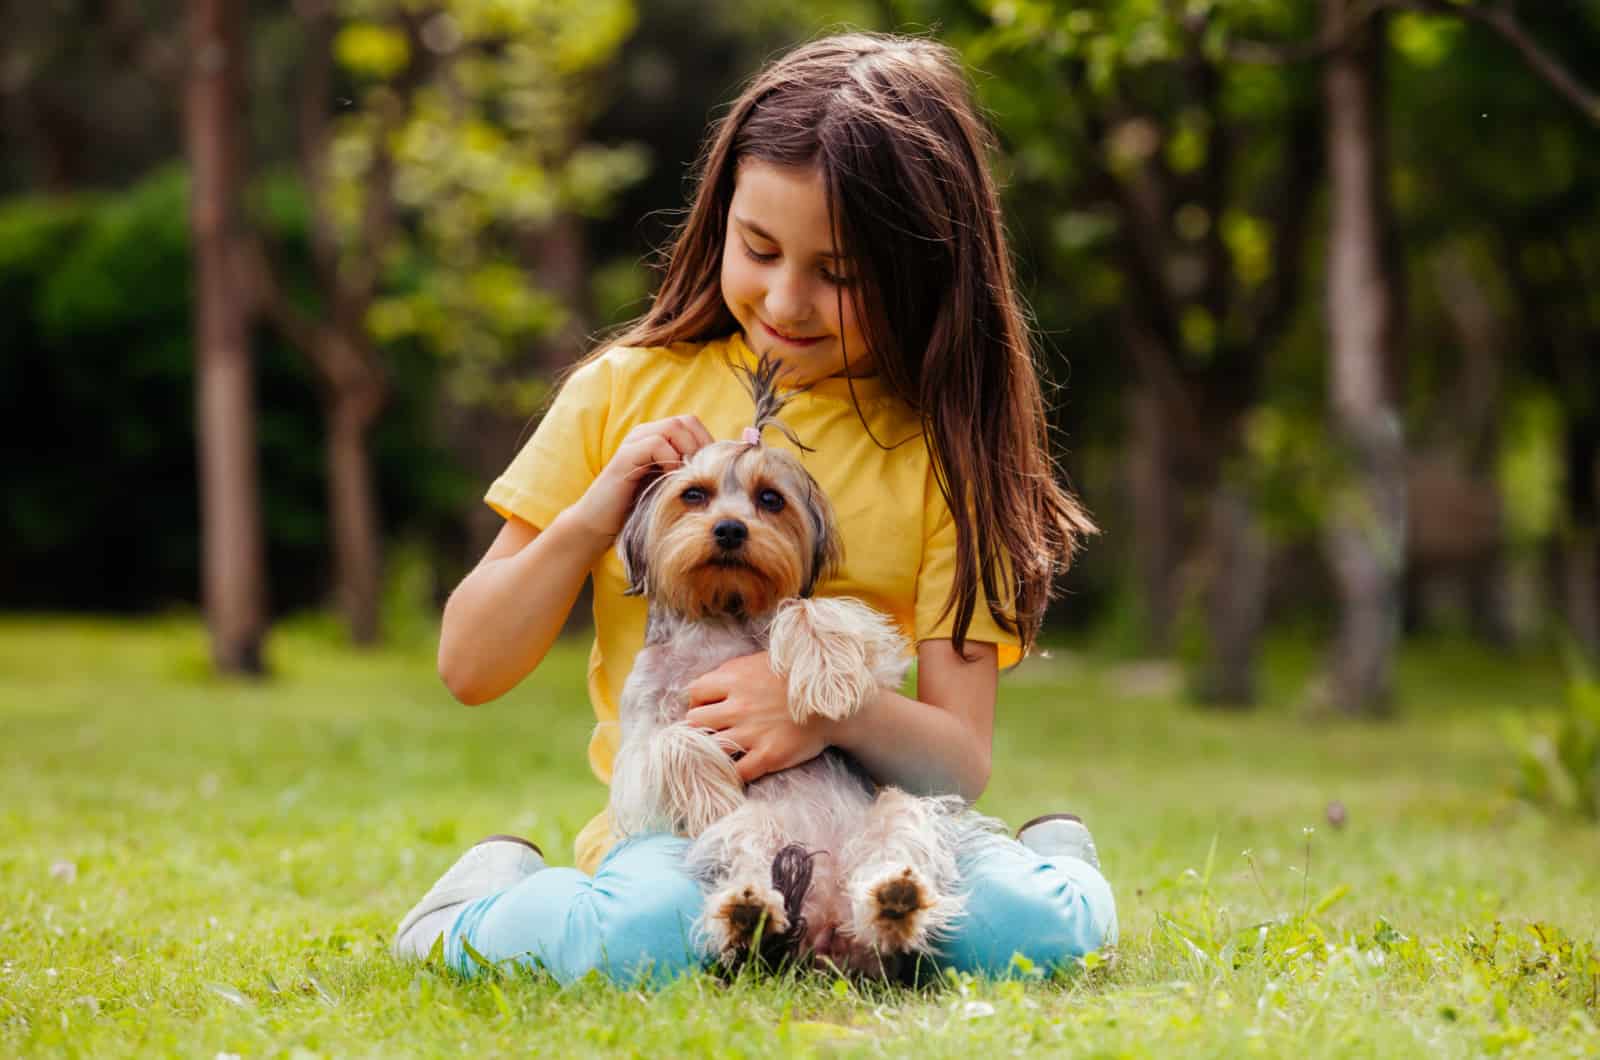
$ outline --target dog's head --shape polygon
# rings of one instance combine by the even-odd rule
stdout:
[[[618,550],[624,564],[630,595],[643,595],[673,611],[695,619],[727,615],[758,618],[772,611],[783,600],[808,594],[840,562],[841,548],[830,506],[822,490],[796,457],[785,451],[746,442],[723,441],[697,451],[684,466],[660,477],[643,491],[619,538]]]

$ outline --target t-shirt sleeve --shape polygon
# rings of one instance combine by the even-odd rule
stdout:
[[[567,379],[531,437],[503,474],[490,486],[484,501],[503,517],[516,516],[544,530],[558,514],[578,501],[605,465],[604,436],[612,399],[613,368],[608,358],[599,357],[578,369]]]
[[[954,519],[938,488],[930,484],[924,520],[926,531],[922,561],[918,576],[915,615],[915,636],[917,641],[952,638],[955,624],[955,607],[945,608],[956,575],[957,533]],[[999,665],[1003,670],[1021,660],[1020,639],[1017,634],[1002,629],[992,616],[980,581],[971,621],[966,636],[969,641],[993,643],[998,647]]]

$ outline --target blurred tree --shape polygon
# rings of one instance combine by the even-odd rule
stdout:
[[[0,0],[0,121],[0,190],[34,187],[56,192],[117,183],[166,160],[179,144],[179,85],[185,74],[182,34],[170,32],[183,16],[185,6],[177,0]]]
[[[263,669],[262,646],[266,624],[266,577],[256,454],[254,368],[250,350],[248,285],[242,282],[249,239],[240,205],[243,191],[242,83],[246,56],[242,5],[234,0],[191,0],[188,11],[189,71],[185,89],[186,143],[194,181],[190,205],[194,242],[196,381],[203,563],[203,597],[215,666],[224,673],[260,674]]]
[[[611,58],[633,24],[630,3],[411,3],[398,0],[299,0],[296,6],[304,27],[304,66],[301,78],[299,171],[307,193],[316,292],[290,292],[265,253],[258,255],[258,283],[270,316],[319,370],[328,422],[328,496],[334,536],[336,600],[357,644],[377,640],[381,536],[366,439],[389,398],[385,347],[413,341],[446,357],[456,397],[528,412],[544,394],[548,376],[534,373],[514,385],[502,369],[512,354],[564,326],[570,316],[554,294],[530,285],[522,267],[531,251],[536,272],[573,295],[581,265],[570,217],[602,212],[618,187],[637,177],[644,164],[638,151],[582,142],[591,79]],[[340,99],[357,104],[341,117],[331,113]]]
[[[1384,90],[1385,29],[1381,16],[1367,17],[1358,0],[1323,0],[1323,39],[1338,42],[1324,60],[1323,81],[1327,115],[1330,198],[1326,304],[1332,426],[1347,458],[1348,471],[1331,506],[1325,536],[1340,603],[1330,674],[1330,691],[1335,708],[1353,714],[1386,712],[1391,704],[1391,663],[1400,625],[1400,589],[1405,554],[1406,453],[1393,387],[1394,353],[1399,347],[1399,282],[1391,252],[1391,214],[1388,201]]]
[[[201,578],[192,235],[189,229],[190,183],[186,165],[174,163],[121,190],[7,198],[0,207],[0,454],[0,607],[140,613],[199,604]],[[301,354],[259,323],[251,334],[261,492],[272,617],[326,604],[330,570],[322,430],[313,371]],[[439,358],[413,344],[393,350],[392,406],[373,435],[385,521],[391,534],[432,541],[451,538],[479,483],[468,479],[434,437],[443,365]],[[267,182],[265,220],[281,243],[302,248],[304,207],[297,181],[279,178]],[[286,261],[294,286],[310,283],[305,262],[298,253]]]
[[[1515,0],[1379,0],[1369,8],[1375,15],[1384,9],[1411,11],[1458,17],[1486,27],[1514,51],[1529,71],[1540,78],[1594,123],[1600,123],[1600,97],[1586,85],[1562,59],[1545,47],[1530,33],[1517,13]],[[1566,7],[1577,13],[1586,5],[1541,4],[1541,15]]]
[[[1390,696],[1389,671],[1399,626],[1401,573],[1406,555],[1407,462],[1395,395],[1402,292],[1387,189],[1391,180],[1385,133],[1386,10],[1407,9],[1453,15],[1488,26],[1513,47],[1526,64],[1593,120],[1600,121],[1596,98],[1524,30],[1509,2],[1479,4],[1424,0],[1382,0],[1374,5],[1348,0],[1324,0],[1322,31],[1309,54],[1321,55],[1328,128],[1330,199],[1326,309],[1329,339],[1329,397],[1334,431],[1344,453],[1346,470],[1336,485],[1325,537],[1341,605],[1331,667],[1330,691],[1336,708],[1352,714],[1384,711]],[[1478,348],[1478,404],[1482,404],[1484,350]],[[1459,270],[1445,278],[1459,287],[1464,277]],[[1280,49],[1265,57],[1280,62],[1287,54]],[[1428,481],[1413,474],[1413,492]]]
[[[1248,413],[1259,402],[1263,367],[1298,305],[1313,185],[1321,166],[1320,112],[1310,79],[1297,72],[1230,66],[1226,42],[1239,31],[1295,32],[1300,16],[1265,3],[1181,4],[1147,0],[1059,5],[1006,0],[969,7],[905,4],[906,17],[948,18],[947,34],[978,68],[993,73],[979,82],[1013,157],[1013,201],[1027,226],[1054,234],[1045,255],[1063,286],[1091,260],[1113,271],[1098,284],[1068,286],[1063,294],[1113,322],[1114,334],[1132,362],[1133,389],[1127,404],[1129,490],[1145,616],[1153,648],[1169,648],[1180,603],[1178,572],[1194,538],[1206,541],[1208,653],[1196,690],[1208,702],[1245,705],[1254,698],[1254,663],[1264,616],[1268,545],[1257,521],[1242,441]]]
[[[1126,432],[1134,534],[1152,643],[1168,642],[1162,618],[1178,613],[1176,572],[1186,551],[1182,498],[1209,497],[1209,659],[1198,690],[1203,698],[1243,703],[1251,698],[1254,645],[1262,623],[1267,555],[1250,494],[1250,459],[1239,443],[1262,396],[1263,366],[1294,313],[1326,111],[1328,148],[1341,152],[1328,235],[1329,400],[1347,462],[1340,476],[1321,468],[1319,515],[1330,527],[1330,553],[1345,602],[1334,657],[1334,693],[1346,709],[1361,710],[1383,698],[1404,540],[1405,460],[1392,389],[1402,286],[1382,192],[1389,178],[1380,133],[1383,38],[1377,21],[1388,7],[1440,8],[1490,27],[1548,81],[1587,110],[1592,97],[1523,28],[1509,8],[1391,0],[1326,8],[1320,32],[1305,24],[1306,13],[1266,3],[1156,0],[1061,5],[995,0],[974,5],[907,3],[894,5],[899,18],[939,21],[977,67],[1000,75],[981,82],[1012,150],[1018,189],[1042,184],[1051,195],[1014,194],[1019,213],[1054,232],[1063,275],[1079,278],[1072,295],[1102,299],[1135,366]],[[1116,263],[1114,283],[1083,285],[1094,260]],[[1316,100],[1310,59],[1325,59],[1325,93]]]
[[[1425,494],[1415,506],[1413,556],[1425,563],[1454,562],[1468,582],[1473,617],[1484,630],[1502,638],[1513,626],[1510,595],[1498,568],[1541,566],[1534,549],[1556,540],[1557,593],[1578,640],[1600,653],[1600,542],[1595,531],[1596,449],[1600,432],[1600,271],[1592,265],[1600,251],[1600,166],[1593,94],[1574,74],[1600,45],[1600,10],[1590,5],[1470,5],[1419,4],[1392,24],[1398,79],[1392,99],[1406,136],[1398,141],[1396,180],[1408,243],[1426,262],[1434,306],[1448,333],[1410,343],[1410,421],[1422,428],[1424,466],[1413,470],[1413,492]],[[1498,511],[1493,553],[1482,522]],[[1516,436],[1503,438],[1499,419],[1511,415]],[[1566,486],[1544,486],[1546,460],[1555,464],[1552,480]]]

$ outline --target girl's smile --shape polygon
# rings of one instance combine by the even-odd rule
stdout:
[[[806,337],[786,335],[762,321],[761,327],[772,337],[783,343],[798,346],[810,346],[824,340],[827,336],[816,336]]]
[[[748,159],[740,163],[730,207],[720,276],[722,296],[754,353],[771,353],[784,367],[784,382],[798,387],[841,374],[868,375],[874,372],[859,325],[853,264],[834,247],[830,234],[825,188],[819,168],[784,166]]]

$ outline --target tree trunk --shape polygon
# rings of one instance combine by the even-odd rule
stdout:
[[[1255,670],[1265,615],[1269,552],[1266,537],[1254,515],[1248,494],[1240,487],[1225,482],[1217,487],[1212,497],[1210,533],[1214,567],[1207,603],[1210,656],[1197,693],[1202,701],[1218,706],[1246,708],[1256,701]]]
[[[381,637],[382,540],[376,488],[370,450],[370,432],[386,401],[386,385],[371,366],[375,359],[364,352],[366,339],[329,328],[319,334],[322,351],[315,360],[333,367],[323,401],[325,406],[328,506],[333,543],[335,599],[354,645],[374,646]]]
[[[1500,448],[1504,379],[1503,351],[1510,347],[1490,295],[1460,248],[1450,248],[1434,257],[1432,272],[1442,307],[1456,335],[1460,356],[1459,373],[1437,418],[1450,425],[1449,434],[1412,447],[1455,450],[1484,512],[1472,522],[1460,521],[1452,528],[1458,536],[1478,535],[1483,546],[1453,573],[1465,587],[1473,629],[1480,638],[1499,648],[1509,648],[1517,638],[1502,498],[1495,477],[1494,463]],[[1412,495],[1411,524],[1423,516]]]
[[[1147,652],[1163,657],[1172,651],[1176,615],[1179,607],[1179,568],[1182,557],[1177,483],[1172,463],[1173,438],[1158,396],[1149,387],[1137,386],[1131,390],[1127,403],[1129,441],[1125,451],[1125,470],[1132,516],[1136,569]]]
[[[1592,528],[1585,528],[1581,531],[1569,533],[1561,543],[1564,606],[1570,631],[1576,643],[1591,661],[1600,662],[1600,535]]]
[[[1566,498],[1570,525],[1562,542],[1562,573],[1564,608],[1571,633],[1580,648],[1596,663],[1600,663],[1600,417],[1576,417],[1566,430]]]
[[[1404,443],[1389,381],[1396,329],[1395,278],[1385,252],[1387,219],[1381,100],[1382,19],[1371,18],[1352,31],[1346,25],[1362,16],[1359,0],[1324,0],[1325,38],[1346,42],[1329,56],[1324,74],[1330,180],[1330,210],[1327,313],[1333,427],[1349,459],[1346,484],[1334,497],[1325,539],[1341,604],[1329,686],[1336,708],[1350,714],[1386,712],[1390,702],[1392,658],[1398,636],[1406,520]]]
[[[228,0],[191,0],[188,13],[192,60],[186,86],[186,139],[192,177],[191,220],[194,247],[197,433],[202,540],[202,593],[215,666],[224,673],[261,674],[267,608],[264,545],[258,486],[253,376],[248,330],[249,304],[238,281],[247,244],[240,215],[242,79],[245,57],[241,6]]]

